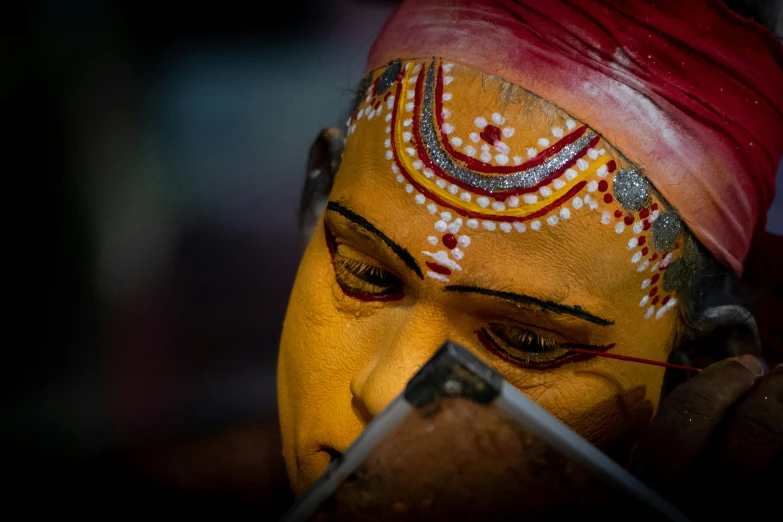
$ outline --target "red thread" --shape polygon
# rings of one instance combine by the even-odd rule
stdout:
[[[581,348],[569,348],[573,351],[577,353],[609,358],[658,366],[696,372],[702,371],[700,368],[659,361],[650,360],[626,355],[611,353],[607,353],[596,350],[585,349]]]

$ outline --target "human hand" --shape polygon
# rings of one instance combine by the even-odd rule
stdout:
[[[769,373],[758,358],[750,354],[714,363],[696,376],[674,389],[663,402],[637,447],[631,465],[631,471],[672,501],[694,519],[705,519],[719,515],[723,520],[731,512],[749,509],[764,504],[766,495],[783,494],[783,365],[778,365]],[[771,503],[779,500],[769,495],[766,500]]]

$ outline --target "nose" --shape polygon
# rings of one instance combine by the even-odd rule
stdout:
[[[387,325],[389,334],[384,337],[385,341],[379,345],[370,361],[355,374],[351,381],[350,386],[354,404],[363,418],[368,422],[384,409],[393,399],[403,391],[407,382],[424,364],[448,338],[448,329],[446,321],[442,319],[437,311],[426,307],[414,307],[411,312],[397,322]]]

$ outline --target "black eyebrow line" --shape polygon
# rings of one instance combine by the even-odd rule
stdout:
[[[421,279],[423,279],[423,274],[421,269],[409,251],[397,244],[367,220],[361,216],[357,214],[338,203],[330,200],[327,205],[327,209],[338,213],[362,228],[381,239],[403,262],[409,268]]]
[[[492,290],[479,287],[460,285],[451,285],[445,287],[444,291],[455,292],[473,293],[496,297],[524,305],[531,305],[539,307],[546,310],[561,314],[567,314],[603,326],[613,325],[615,322],[601,318],[590,313],[577,306],[573,306],[563,305],[521,294]]]

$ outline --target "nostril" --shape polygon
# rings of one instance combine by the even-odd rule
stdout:
[[[329,455],[330,459],[330,465],[334,462],[339,461],[340,458],[341,460],[343,453],[331,447],[324,447],[323,450],[325,452]]]

